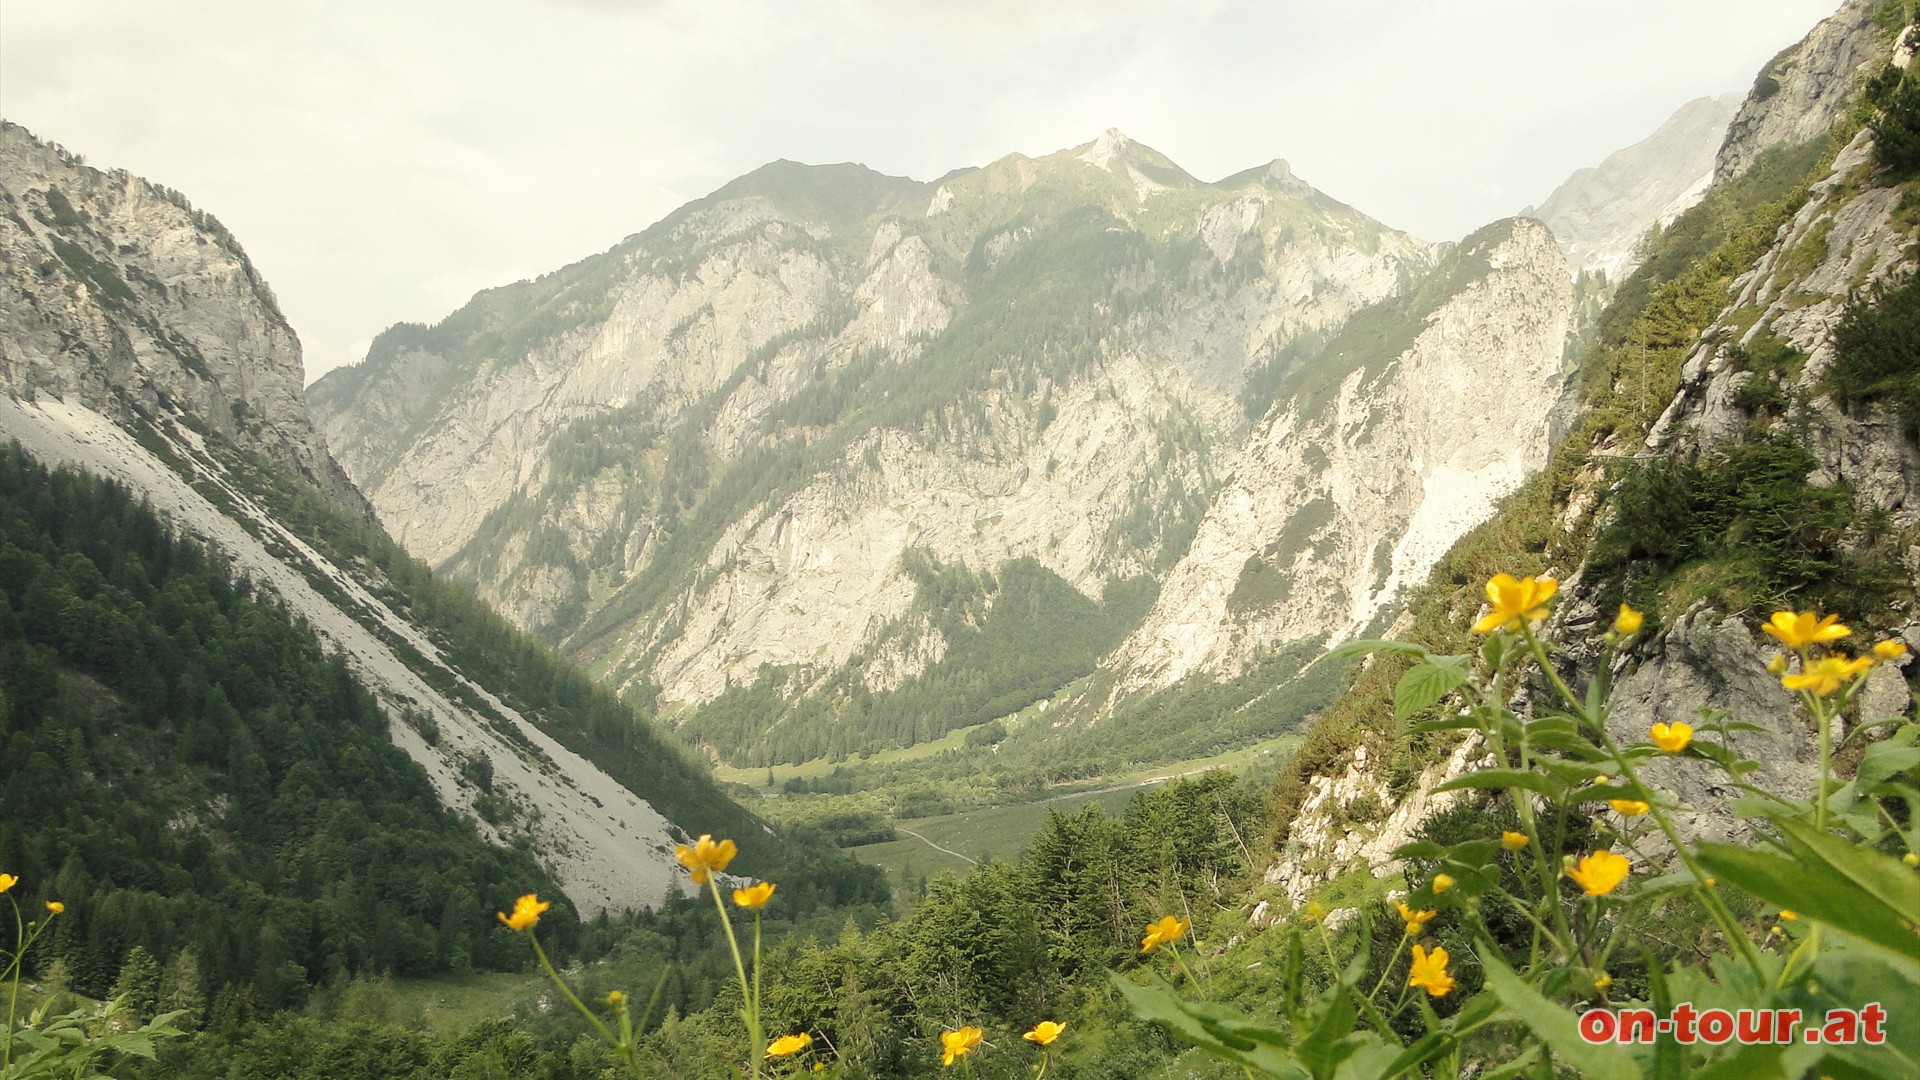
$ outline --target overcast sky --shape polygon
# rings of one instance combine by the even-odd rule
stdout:
[[[0,0],[0,114],[106,168],[119,167],[180,190],[231,228],[271,283],[305,345],[308,377],[361,358],[373,334],[397,320],[437,322],[479,289],[537,275],[605,248],[737,175],[779,157],[814,163],[849,161],[922,179],[1017,152],[1047,154],[1116,127],[1208,180],[1283,156],[1303,179],[1391,225],[1431,240],[1450,239],[1542,199],[1569,173],[1647,135],[1686,100],[1749,87],[1759,66],[1837,7],[1839,0],[1192,0],[487,0],[355,2]]]

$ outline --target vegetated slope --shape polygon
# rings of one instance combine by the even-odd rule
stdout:
[[[605,253],[540,280],[486,293],[437,327],[393,330],[360,369],[327,376],[311,392],[330,439],[402,540],[633,692],[658,684],[663,701],[691,707],[776,679],[782,696],[867,694],[881,695],[935,669],[951,646],[908,563],[909,550],[984,580],[1042,572],[1089,604],[1136,619],[1143,606],[1109,605],[1179,558],[1218,480],[1215,460],[1267,406],[1255,372],[1275,379],[1355,310],[1394,293],[1430,263],[1431,249],[1311,190],[1280,163],[1203,185],[1148,149],[1114,134],[1041,160],[1014,156],[929,186],[841,167],[768,166]],[[1105,628],[1072,645],[1077,669],[1024,680],[1014,697],[1045,694],[1118,637]],[[832,732],[817,731],[791,745],[833,745]]]
[[[1911,483],[1920,454],[1888,394],[1887,371],[1920,371],[1898,302],[1919,259],[1912,171],[1881,151],[1920,126],[1888,105],[1909,85],[1912,31],[1888,16],[1900,6],[1852,3],[1768,68],[1829,74],[1797,95],[1750,94],[1729,145],[1745,131],[1801,131],[1810,121],[1774,110],[1811,110],[1830,121],[1822,136],[1798,145],[1743,149],[1702,202],[1666,227],[1608,309],[1580,366],[1581,414],[1546,468],[1442,558],[1403,616],[1404,635],[1443,653],[1470,651],[1467,632],[1492,573],[1552,574],[1564,580],[1555,618],[1570,641],[1600,630],[1623,599],[1648,611],[1648,624],[1613,697],[1621,736],[1643,737],[1648,724],[1711,706],[1760,726],[1748,750],[1772,765],[1784,789],[1804,784],[1809,735],[1764,669],[1767,651],[1743,625],[1782,605],[1841,612],[1864,633],[1912,634],[1916,524]],[[1347,866],[1391,867],[1389,852],[1449,799],[1428,797],[1431,786],[1471,765],[1448,741],[1394,736],[1391,691],[1404,663],[1376,658],[1328,712],[1275,790],[1275,860],[1266,876],[1298,901]],[[1877,669],[1866,707],[1875,715],[1903,713],[1912,702],[1896,667]],[[1683,788],[1695,830],[1722,832],[1733,827],[1717,793]]]
[[[222,553],[176,535],[122,487],[69,471],[52,473],[15,447],[0,449],[0,766],[0,865],[68,910],[39,965],[60,962],[76,990],[102,997],[135,945],[168,962],[184,953],[209,987],[243,987],[268,1009],[297,1005],[312,983],[354,972],[426,973],[520,966],[517,942],[495,929],[492,912],[505,896],[555,886],[526,851],[488,844],[440,802],[425,775],[388,737],[386,716],[346,665],[270,596],[233,581]],[[484,793],[491,784],[477,758],[470,774]],[[562,912],[553,925],[564,941],[574,920]]]
[[[116,479],[164,514],[168,527],[217,548],[230,567],[305,621],[381,706],[393,742],[408,753],[441,800],[492,843],[525,845],[583,914],[651,905],[679,887],[671,847],[684,831],[728,831],[741,837],[745,873],[805,864],[813,848],[777,842],[758,822],[719,793],[702,769],[663,744],[636,713],[458,590],[435,581],[367,521],[360,502],[325,455],[307,461],[297,434],[311,431],[299,398],[298,352],[235,244],[209,217],[125,174],[104,175],[10,125],[0,137],[12,166],[4,176],[9,215],[0,226],[0,312],[1,437],[17,439],[37,458]],[[842,859],[820,877],[825,890],[874,884]],[[237,394],[210,414],[195,393]],[[57,254],[68,249],[96,251],[93,262]],[[261,362],[257,342],[280,348]]]

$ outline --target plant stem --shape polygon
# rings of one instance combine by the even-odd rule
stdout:
[[[749,979],[740,948],[720,892],[718,881],[709,873],[708,882],[736,968],[744,999],[743,1018],[747,1026],[752,1049],[749,1066],[749,1075],[756,1078],[760,1075],[760,1067],[765,1055],[765,1047],[759,1021],[759,1005],[754,983]]]
[[[545,973],[567,999],[597,1030],[607,1041],[617,1047],[621,1046],[621,1041],[605,1023],[581,1002],[574,992],[557,973],[535,935],[529,929],[527,936]]]

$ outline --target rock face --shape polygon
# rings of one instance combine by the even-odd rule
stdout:
[[[117,418],[181,409],[241,447],[297,472],[362,514],[368,507],[330,455],[304,408],[299,344],[266,284],[231,235],[179,195],[119,171],[103,174],[11,123],[0,122],[0,198],[6,209],[0,233],[0,389],[24,399],[45,395],[76,402]]]
[[[1732,178],[1750,166],[1766,148],[1777,145],[1793,145],[1826,135],[1848,106],[1864,65],[1885,63],[1887,56],[1879,17],[1887,5],[1878,0],[1846,0],[1834,15],[1818,24],[1802,41],[1782,52],[1763,68],[1728,129],[1727,137],[1716,158],[1713,177],[1717,183]]]
[[[1567,266],[1546,229],[1537,221],[1514,219],[1487,227],[1460,244],[1423,290],[1365,318],[1285,388],[1275,409],[1227,466],[1231,477],[1215,498],[1188,553],[1167,577],[1157,606],[1116,657],[1132,685],[1165,686],[1196,672],[1231,675],[1271,643],[1305,638],[1336,642],[1368,626],[1400,590],[1424,577],[1433,562],[1544,461],[1548,448],[1547,413],[1559,392],[1573,293]]]
[[[878,682],[898,684],[939,650],[886,648],[915,594],[901,561],[909,549],[984,571],[1027,557],[1092,598],[1110,581],[1160,573],[1180,559],[1232,456],[1286,379],[1361,310],[1401,293],[1433,267],[1438,252],[1316,192],[1280,161],[1204,185],[1155,152],[1111,130],[1090,143],[1035,160],[1016,155],[929,185],[846,166],[768,165],[604,253],[541,279],[483,293],[435,328],[397,327],[378,341],[365,365],[327,375],[309,393],[334,451],[407,546],[628,687],[657,683],[667,701],[698,705],[770,668],[797,668],[810,677],[887,653]],[[1435,343],[1407,365],[1438,363]]]
[[[370,511],[321,442],[302,401],[299,344],[239,246],[218,223],[177,196],[126,174],[98,172],[10,124],[0,128],[0,196],[7,208],[0,238],[0,439],[16,440],[48,465],[77,467],[123,483],[161,512],[172,527],[217,547],[237,575],[274,595],[341,657],[388,714],[392,739],[422,767],[443,801],[492,843],[527,843],[585,916],[652,905],[680,888],[671,848],[684,835],[648,803],[504,702],[513,688],[473,681],[446,658],[433,630],[404,614],[407,602],[377,570],[335,563],[276,515],[222,447],[251,451],[359,513]],[[481,816],[466,765],[490,762],[491,797],[513,812],[497,827]]]
[[[1576,272],[1600,272],[1617,284],[1637,266],[1636,250],[1650,229],[1666,225],[1699,200],[1713,179],[1715,158],[1742,98],[1738,93],[1689,101],[1648,138],[1610,155],[1597,166],[1577,170],[1537,208],[1523,212],[1546,222]]]

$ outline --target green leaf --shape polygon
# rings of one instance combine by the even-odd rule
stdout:
[[[1245,1023],[1240,1033],[1223,1030],[1221,1008],[1206,1009],[1186,1003],[1165,986],[1140,986],[1111,971],[1109,979],[1139,1019],[1160,1024],[1173,1034],[1209,1054],[1284,1080],[1313,1080],[1307,1070],[1274,1044],[1284,1039],[1280,1032],[1262,1031],[1274,1040],[1248,1038],[1244,1031],[1255,1026]]]
[[[1468,677],[1465,657],[1438,657],[1417,665],[1405,672],[1397,683],[1395,693],[1395,724],[1404,724],[1409,717],[1433,705],[1464,683]]]
[[[1913,925],[1920,925],[1920,877],[1898,860],[1866,848],[1839,842],[1802,821],[1783,819],[1775,823],[1791,841],[1802,860],[1817,859],[1842,874],[1855,885],[1872,895],[1899,918]]]
[[[1699,844],[1697,853],[1700,863],[1724,881],[1773,904],[1909,959],[1920,960],[1920,941],[1888,905],[1829,866],[1816,861],[1724,844]],[[1846,846],[1829,839],[1830,847]]]
[[[1577,1018],[1572,1011],[1545,998],[1522,980],[1489,950],[1481,953],[1487,986],[1526,1027],[1530,1036],[1538,1039],[1567,1063],[1577,1066],[1581,1075],[1589,1080],[1641,1080],[1642,1074],[1632,1058],[1617,1044],[1590,1044],[1579,1034]]]
[[[1549,778],[1533,771],[1499,768],[1491,768],[1468,773],[1432,788],[1432,793],[1469,789],[1510,789],[1515,788],[1532,791],[1554,799],[1561,798],[1562,790]]]

